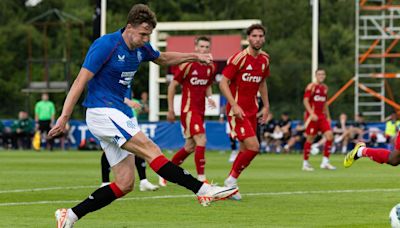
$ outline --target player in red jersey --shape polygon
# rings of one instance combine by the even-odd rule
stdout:
[[[246,49],[235,54],[228,59],[227,64],[222,73],[223,75],[219,85],[222,92],[228,100],[227,109],[227,115],[231,130],[231,134],[239,140],[240,144],[240,151],[232,166],[230,173],[224,184],[227,186],[237,186],[237,179],[241,173],[250,163],[259,152],[259,143],[256,136],[257,122],[256,114],[258,110],[257,97],[259,91],[264,105],[262,112],[262,121],[266,122],[267,116],[269,112],[269,103],[266,79],[270,75],[269,62],[269,55],[261,50],[265,42],[265,28],[259,24],[253,24],[247,30],[247,37],[249,45]],[[242,196],[238,193],[231,198],[233,199],[240,200]]]
[[[364,142],[358,142],[351,152],[347,154],[344,160],[344,167],[347,168],[351,166],[354,162],[356,160],[362,157],[368,157],[372,160],[378,163],[383,164],[388,164],[394,166],[400,165],[400,135],[398,131],[394,145],[394,150],[391,151],[386,149],[380,148],[368,148]]]
[[[173,104],[176,86],[181,85],[182,89],[181,118],[180,118],[184,133],[185,140],[185,144],[173,157],[171,162],[177,165],[182,164],[185,159],[193,152],[195,152],[194,158],[199,181],[205,182],[206,178],[204,170],[205,162],[205,154],[206,138],[204,126],[205,100],[207,99],[209,105],[215,108],[216,104],[211,98],[212,93],[211,86],[215,78],[216,68],[215,64],[207,65],[195,62],[181,64],[176,72],[173,80],[168,87],[168,111],[167,120],[173,122],[175,119]],[[202,36],[195,39],[195,52],[204,54],[210,52],[210,39],[206,37]],[[160,183],[163,187],[166,183],[161,179]]]
[[[322,162],[320,166],[321,169],[335,170],[336,168],[329,163],[330,150],[332,145],[333,138],[333,134],[330,125],[331,120],[330,116],[327,102],[327,98],[328,86],[323,83],[326,77],[326,72],[322,69],[317,69],[315,73],[316,81],[311,83],[307,85],[304,95],[303,102],[306,109],[306,119],[305,123],[306,129],[306,141],[304,144],[303,162],[303,166],[302,170],[307,171],[312,171],[314,170],[308,160],[310,153],[311,145],[315,137],[319,132],[323,133],[326,138],[326,141],[324,149],[324,154]]]

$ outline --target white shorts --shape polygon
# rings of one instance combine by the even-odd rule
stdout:
[[[112,108],[88,108],[86,112],[86,121],[88,128],[93,135],[100,141],[100,144],[106,155],[108,161],[111,167],[117,164],[125,158],[131,153],[121,148],[121,146],[140,131],[140,128],[137,121],[136,117],[130,118],[120,111],[116,109]]]

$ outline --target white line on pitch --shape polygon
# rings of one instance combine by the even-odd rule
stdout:
[[[60,190],[69,190],[78,189],[91,188],[100,187],[98,186],[74,186],[70,187],[56,187],[40,188],[26,189],[22,189],[4,190],[0,191],[0,194],[11,193],[28,192],[38,192],[43,191]]]
[[[399,187],[395,189],[369,189],[347,190],[331,190],[309,191],[304,191],[282,192],[275,192],[253,193],[247,193],[241,194],[244,196],[269,196],[290,195],[294,195],[317,194],[324,194],[347,193],[354,193],[377,192],[398,192],[400,191]],[[5,206],[16,206],[35,205],[46,204],[77,203],[82,201],[80,200],[66,200],[64,201],[44,201],[22,202],[18,202],[0,203],[0,207]],[[191,194],[189,195],[165,195],[159,196],[137,197],[130,197],[119,199],[123,201],[132,200],[146,200],[161,199],[184,198],[195,197]]]

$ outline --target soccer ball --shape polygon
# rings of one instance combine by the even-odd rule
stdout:
[[[313,144],[311,147],[310,153],[313,155],[317,155],[321,152],[320,151],[318,144]]]
[[[390,221],[391,225],[392,228],[400,228],[400,203],[396,205],[391,209],[389,216]]]

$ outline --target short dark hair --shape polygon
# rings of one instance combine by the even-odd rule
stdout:
[[[326,72],[327,71],[323,68],[317,68],[315,71],[316,74],[318,71],[322,71]]]
[[[246,33],[248,35],[250,35],[252,31],[257,29],[258,30],[262,30],[265,36],[266,30],[266,29],[263,25],[259,24],[253,24],[247,28]]]
[[[155,13],[146,5],[142,4],[135,4],[131,9],[128,14],[127,20],[127,24],[130,24],[134,26],[137,26],[143,23],[146,23],[153,27],[153,29],[156,27],[157,21]]]
[[[210,38],[205,36],[200,36],[195,39],[195,44],[198,44],[199,41],[202,41],[211,42]]]

